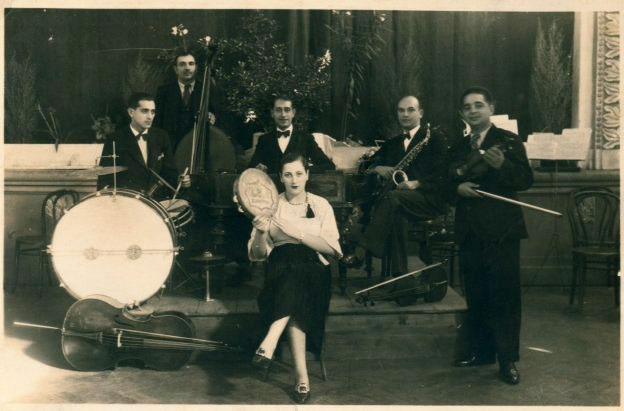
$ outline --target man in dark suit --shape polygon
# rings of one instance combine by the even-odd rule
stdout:
[[[492,95],[488,90],[480,87],[473,87],[466,90],[461,97],[461,113],[471,129],[470,135],[459,139],[451,150],[450,174],[453,181],[449,186],[457,201],[455,227],[456,240],[459,245],[459,264],[463,275],[468,309],[465,322],[462,326],[460,338],[464,340],[465,352],[455,360],[455,365],[461,367],[491,364],[498,358],[500,377],[509,384],[518,384],[520,376],[514,364],[519,358],[519,338],[521,318],[521,298],[519,264],[520,239],[528,238],[522,211],[518,206],[482,196],[474,190],[478,189],[506,197],[516,199],[516,191],[528,189],[532,185],[533,177],[522,141],[513,133],[498,128],[489,121],[494,111]],[[472,169],[465,167],[467,160],[475,155],[481,157],[480,164]]]
[[[298,130],[292,125],[296,112],[292,99],[282,96],[275,99],[271,111],[271,115],[276,125],[275,129],[260,136],[254,153],[248,167],[257,167],[272,175],[278,173],[282,157],[289,152],[299,152],[309,161],[311,172],[316,172],[335,169],[334,165],[321,150],[311,134]]]
[[[369,224],[364,228],[362,236],[356,239],[359,244],[379,258],[386,252],[389,257],[392,276],[407,273],[407,246],[406,217],[415,220],[427,220],[444,213],[446,206],[443,194],[447,167],[445,139],[441,134],[421,124],[423,112],[419,99],[414,96],[405,96],[398,101],[397,110],[398,120],[403,131],[401,134],[386,141],[374,156],[367,172],[378,176],[384,184],[393,184],[391,181],[394,168],[414,147],[420,144],[422,149],[413,162],[404,169],[409,180],[401,182],[373,205]],[[362,257],[351,255],[346,258],[347,264],[354,265],[355,261],[361,261]],[[423,140],[429,135],[430,139],[425,144]]]
[[[100,166],[113,166],[113,143],[115,144],[116,162],[117,166],[124,166],[128,169],[117,174],[117,187],[127,188],[145,193],[157,183],[158,179],[150,170],[160,175],[173,187],[177,184],[177,173],[174,162],[169,137],[165,131],[152,126],[155,113],[155,105],[154,98],[145,93],[135,93],[129,98],[127,111],[130,118],[130,124],[118,130],[106,140],[103,150]],[[98,190],[108,186],[112,189],[113,183],[113,174],[98,176]],[[190,186],[190,177],[186,175],[183,179],[183,187]]]
[[[161,86],[157,90],[156,101],[157,114],[153,124],[167,132],[172,140],[172,147],[174,151],[182,138],[193,129],[196,116],[199,110],[201,101],[202,83],[196,79],[197,73],[196,57],[188,51],[181,51],[175,56],[173,68],[177,80]],[[214,115],[210,113],[210,123],[214,124],[216,119]]]

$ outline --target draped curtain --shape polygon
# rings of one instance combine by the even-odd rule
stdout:
[[[534,41],[538,19],[558,19],[566,31],[566,45],[572,48],[573,13],[527,13],[386,11],[384,15],[381,51],[365,62],[365,75],[358,105],[353,108],[357,118],[349,119],[347,133],[364,141],[391,135],[396,129],[395,108],[397,98],[405,93],[421,95],[426,121],[452,129],[458,124],[458,98],[465,87],[478,84],[490,88],[496,97],[496,110],[519,120],[520,134],[524,136],[531,132],[530,106],[530,80]],[[37,69],[36,90],[42,106],[53,106],[65,130],[75,130],[76,140],[84,133],[90,133],[91,115],[97,116],[108,112],[118,123],[125,120],[122,92],[129,65],[136,59],[136,48],[159,48],[173,46],[168,32],[172,26],[182,23],[197,37],[206,34],[218,38],[237,36],[241,19],[252,10],[105,10],[5,9],[5,62],[13,54],[21,58],[29,53]],[[270,10],[264,12],[276,20],[279,28],[277,40],[289,43],[289,64],[298,64],[309,54],[320,56],[328,49],[332,51],[331,110],[314,125],[315,129],[339,137],[347,96],[345,85],[348,69],[340,46],[343,41],[328,29],[336,24],[338,16],[330,10]],[[365,30],[373,11],[355,11],[351,23],[354,30]],[[233,136],[246,145],[249,130],[231,126]],[[145,55],[154,59],[157,52],[146,50]],[[215,91],[228,85],[220,84]]]

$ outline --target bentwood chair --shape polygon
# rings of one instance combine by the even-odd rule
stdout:
[[[615,290],[615,304],[619,306],[619,246],[619,224],[620,203],[618,195],[604,188],[582,188],[571,193],[568,209],[568,215],[573,237],[572,255],[573,259],[573,269],[569,302],[573,305],[578,282],[578,304],[582,308],[584,300],[587,272],[589,270],[598,270],[606,273]]]
[[[41,234],[37,235],[24,235],[15,237],[15,249],[14,253],[15,272],[13,281],[10,287],[10,293],[13,293],[18,285],[20,272],[20,257],[25,256],[32,256],[38,258],[39,263],[40,285],[40,294],[43,284],[44,276],[47,276],[48,284],[52,285],[52,278],[50,274],[49,259],[45,249],[50,242],[56,224],[68,209],[79,201],[79,195],[76,191],[70,190],[58,190],[50,193],[46,196],[42,204],[41,211]]]

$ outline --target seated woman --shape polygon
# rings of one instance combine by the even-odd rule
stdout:
[[[258,298],[260,316],[268,328],[268,332],[257,350],[252,363],[267,374],[276,348],[284,329],[288,329],[289,343],[295,364],[296,382],[293,395],[297,402],[304,403],[310,398],[310,387],[306,364],[306,349],[320,355],[323,341],[325,323],[331,292],[331,275],[328,261],[325,256],[341,256],[338,231],[332,207],[325,198],[306,192],[306,183],[309,177],[309,168],[300,154],[288,153],[281,161],[280,178],[285,187],[285,192],[279,195],[276,213],[271,217],[256,217],[253,221],[253,230],[248,245],[250,261],[268,260],[264,286]]]

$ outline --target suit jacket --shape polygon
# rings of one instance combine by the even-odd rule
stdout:
[[[291,152],[298,152],[308,159],[308,162],[312,164],[311,172],[315,172],[335,169],[335,165],[327,158],[316,142],[311,134],[304,133],[294,128],[289,143],[284,153],[281,152],[278,142],[277,131],[276,129],[259,137],[255,151],[250,162],[249,167],[254,167],[261,163],[268,167],[267,174],[274,174],[279,173],[280,169],[281,160],[284,154]]]
[[[154,125],[165,130],[169,135],[172,140],[173,150],[182,138],[193,128],[196,114],[198,113],[201,101],[202,82],[196,81],[190,97],[190,102],[189,107],[185,107],[182,100],[182,94],[177,80],[159,87],[156,96],[156,116],[154,120]]]
[[[446,141],[443,135],[435,130],[431,130],[431,136],[429,142],[410,165],[404,170],[408,176],[410,180],[417,180],[421,183],[419,189],[426,192],[438,194],[442,194],[446,192],[445,185],[448,165],[447,160],[447,154]],[[371,167],[378,166],[396,166],[401,160],[412,148],[426,137],[427,128],[422,124],[420,128],[415,134],[406,150],[404,146],[404,135],[399,135],[387,140],[371,159]]]
[[[501,201],[488,198],[480,198],[472,199],[457,195],[457,187],[461,181],[454,181],[449,184],[450,191],[457,203],[455,219],[455,233],[459,244],[463,241],[469,232],[487,240],[498,240],[519,239],[528,237],[521,207]],[[526,190],[533,184],[533,175],[528,161],[523,143],[516,134],[496,127],[492,125],[481,145],[480,150],[486,150],[495,145],[508,147],[504,153],[505,159],[499,170],[489,167],[482,176],[469,180],[478,184],[482,190],[517,200],[516,191]],[[451,150],[451,163],[449,169],[451,173],[463,164],[472,151],[468,137],[458,138]]]
[[[148,159],[146,164],[141,153],[137,140],[128,125],[116,131],[105,142],[100,162],[100,166],[113,166],[113,159],[105,157],[113,154],[113,142],[115,142],[115,148],[117,156],[116,162],[117,166],[124,166],[129,168],[117,174],[117,186],[121,188],[127,188],[138,191],[147,191],[152,185],[156,183],[157,179],[148,169],[152,169],[175,187],[177,174],[169,137],[165,131],[154,127],[150,128],[147,135]],[[99,176],[97,185],[98,191],[107,185],[112,189],[113,183],[113,174]]]

